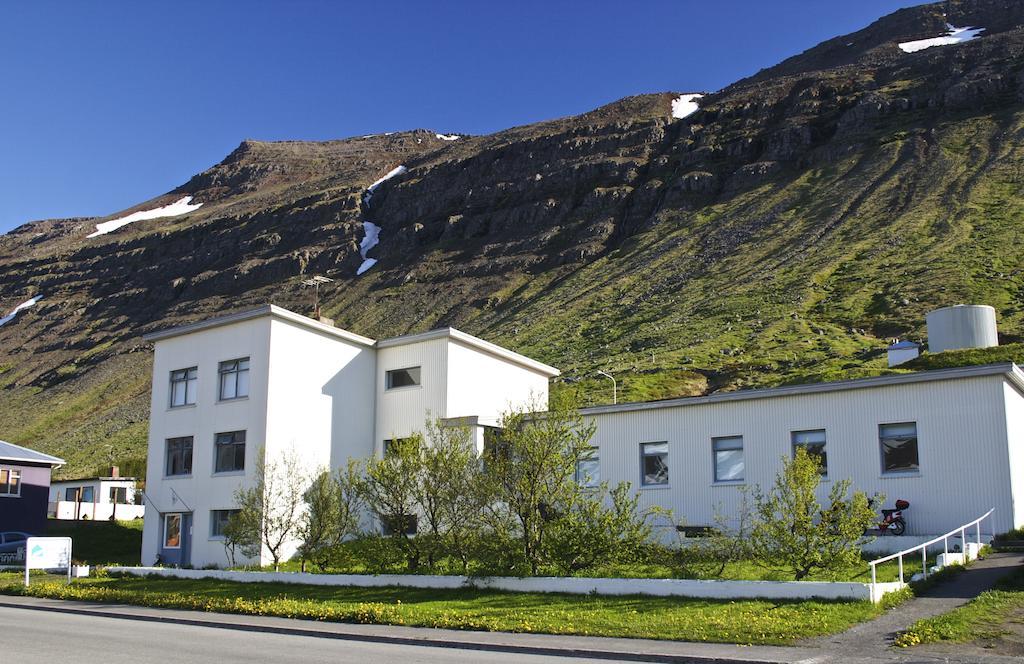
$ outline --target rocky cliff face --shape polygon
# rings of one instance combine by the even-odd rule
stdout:
[[[644,399],[761,384],[851,375],[879,369],[888,336],[921,334],[926,309],[962,300],[995,304],[1007,340],[1021,334],[1019,236],[1024,88],[1024,3],[1005,0],[963,1],[905,9],[851,35],[838,37],[700,100],[700,111],[681,119],[672,118],[673,92],[627,98],[586,114],[480,136],[446,137],[423,130],[318,143],[245,141],[223,161],[177,189],[111,218],[172,203],[187,195],[202,206],[186,216],[138,221],[100,237],[86,238],[103,219],[51,220],[27,224],[0,238],[0,304],[9,309],[38,293],[44,298],[0,329],[0,437],[68,457],[71,472],[144,457],[150,355],[141,333],[269,301],[304,312],[312,307],[299,282],[312,273],[330,276],[324,312],[354,332],[379,337],[451,324],[561,367],[590,400],[603,400],[605,386],[589,378],[597,367],[617,372],[629,398]],[[898,43],[943,34],[946,22],[988,29],[972,41],[905,54]],[[380,243],[368,253],[379,262],[357,278],[364,220],[380,226]],[[408,170],[378,185],[367,205],[365,189],[400,164]]]

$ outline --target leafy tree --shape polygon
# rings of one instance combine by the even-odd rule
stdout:
[[[359,485],[359,493],[371,513],[378,519],[394,542],[405,554],[408,571],[416,571],[421,564],[425,542],[414,535],[418,529],[417,514],[418,480],[421,476],[423,460],[421,453],[423,441],[422,435],[416,434],[408,438],[393,439],[382,458],[371,458],[366,460],[364,473]]]
[[[299,457],[294,449],[267,459],[265,448],[258,453],[254,485],[250,487],[241,487],[235,491],[235,500],[240,510],[232,517],[239,528],[241,537],[239,549],[247,556],[258,557],[265,549],[271,557],[275,571],[280,569],[280,562],[287,544],[297,537],[302,518],[303,499],[308,483]]]
[[[758,486],[753,491],[754,510],[756,518],[750,537],[750,548],[755,561],[764,567],[791,571],[799,581],[817,569],[831,574],[860,561],[862,545],[867,542],[863,533],[875,522],[875,514],[867,495],[858,491],[849,496],[850,480],[835,481],[829,492],[829,508],[822,508],[815,497],[821,480],[819,461],[800,447],[792,460],[783,459],[783,468],[777,476],[771,490],[765,494]]]
[[[518,541],[523,561],[532,575],[536,575],[545,560],[547,538],[553,523],[576,505],[581,488],[575,478],[576,462],[586,454],[595,429],[595,424],[583,420],[570,396],[552,399],[551,408],[544,413],[544,404],[534,403],[505,413],[502,419],[503,429],[496,447],[485,451],[486,472],[491,498],[489,504],[489,525],[498,539],[507,542]]]
[[[301,542],[302,568],[304,572],[307,560],[312,561],[321,570],[326,569],[340,554],[339,547],[344,540],[359,533],[362,517],[363,506],[359,488],[361,480],[360,467],[357,461],[350,459],[346,467],[338,469],[334,474],[322,470],[303,495],[306,506],[298,532]]]
[[[681,532],[678,544],[670,553],[669,564],[684,578],[712,579],[722,577],[728,563],[746,560],[750,557],[749,539],[752,519],[748,496],[743,492],[736,515],[731,519],[716,508],[713,525],[704,535],[695,537],[683,537]]]

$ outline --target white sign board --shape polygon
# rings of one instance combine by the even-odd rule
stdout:
[[[71,537],[30,537],[26,539],[25,550],[25,585],[29,585],[29,569],[66,569],[68,573],[68,580],[71,580],[72,541]]]

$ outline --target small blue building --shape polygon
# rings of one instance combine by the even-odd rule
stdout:
[[[45,534],[46,528],[51,470],[66,463],[62,459],[0,440],[0,533],[15,531],[40,535]]]

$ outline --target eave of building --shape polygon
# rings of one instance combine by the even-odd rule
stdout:
[[[831,382],[725,392],[704,396],[679,398],[656,401],[587,407],[579,411],[585,416],[686,407],[708,404],[724,403],[854,390],[1001,375],[1020,393],[1024,396],[1024,372],[1012,362],[995,364],[953,368]]]
[[[56,467],[64,465],[66,463],[63,459],[5,441],[0,440],[0,463],[19,464],[23,464],[35,466],[45,466]]]
[[[561,374],[558,369],[456,329],[451,327],[437,329],[421,333],[411,334],[377,341],[377,348],[387,348],[423,342],[445,338],[521,366],[551,378]]]
[[[105,482],[136,482],[138,478],[130,477],[85,477],[81,478],[56,480],[51,481],[51,485],[88,482],[94,482],[98,481]]]

